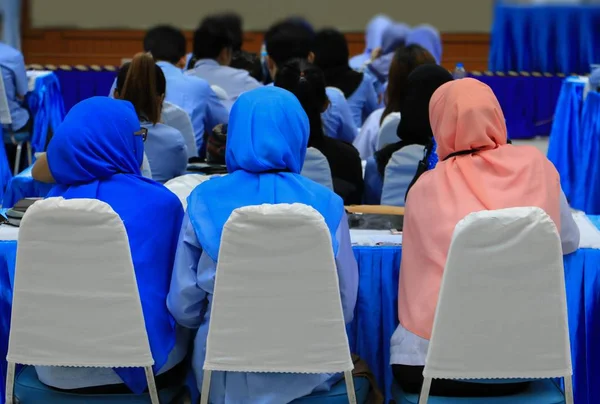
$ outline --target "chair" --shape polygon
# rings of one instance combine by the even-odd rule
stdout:
[[[380,150],[384,147],[390,144],[395,143],[399,141],[397,134],[397,129],[401,119],[400,113],[396,112],[394,113],[390,113],[384,120],[379,130],[378,137],[378,141],[377,150]]]
[[[573,403],[572,372],[567,318],[565,285],[561,244],[556,226],[542,209],[531,207],[525,207],[472,213],[458,223],[454,232],[446,264],[424,371],[424,382],[420,397],[404,393],[396,385],[394,397],[397,404],[417,403],[426,404],[454,403],[519,404],[542,403],[546,404]],[[546,379],[533,381],[526,392],[505,397],[467,398],[428,397],[432,378],[475,380],[496,379]],[[565,396],[561,391],[550,378],[565,377]]]
[[[307,151],[303,167],[301,173],[301,175],[310,179],[332,190],[334,189],[333,184],[332,176],[329,164],[325,156],[317,149],[310,147]]]
[[[405,206],[405,196],[410,185],[416,174],[419,163],[424,158],[425,147],[420,145],[409,145],[394,153],[386,166],[382,190],[381,203],[383,205],[396,206],[401,207]]]
[[[322,216],[312,208],[301,204],[282,204],[243,207],[233,212],[223,229],[207,343],[201,399],[201,404],[206,404],[209,400],[211,371],[311,373],[333,373],[344,372],[349,402],[356,403],[354,381],[351,372],[353,368],[343,317],[337,273],[331,243],[331,238]],[[300,302],[303,310],[297,310]],[[324,399],[317,402],[330,402]]]
[[[19,234],[9,343],[7,360],[6,403],[11,404],[15,398],[20,404],[35,403],[149,403],[170,403],[181,391],[180,387],[157,392],[152,369],[153,361],[147,336],[126,232],[122,221],[109,205],[97,200],[51,198],[38,202],[30,208],[22,221]],[[144,367],[150,393],[138,395],[83,395],[63,392],[43,385],[37,378],[32,365],[90,367]],[[15,363],[30,365],[20,372],[15,380]]]
[[[4,144],[13,144],[17,146],[15,162],[13,173],[15,176],[19,173],[21,160],[22,147],[25,142],[27,146],[28,158],[28,165],[32,165],[32,152],[30,140],[31,134],[28,130],[23,131],[13,132],[9,130],[3,130],[3,138]],[[2,74],[0,74],[0,124],[8,126],[12,124],[12,117],[11,117]]]
[[[165,183],[165,187],[175,194],[179,199],[183,206],[184,212],[187,208],[187,199],[193,190],[200,184],[212,178],[215,175],[187,174],[172,179]]]
[[[163,104],[163,108],[161,118],[164,124],[172,127],[180,131],[184,138],[188,153],[188,158],[198,156],[198,152],[196,144],[195,135],[191,120],[188,114],[183,109],[176,105],[165,101]]]

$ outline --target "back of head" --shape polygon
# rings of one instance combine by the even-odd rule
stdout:
[[[438,89],[432,97],[429,108],[431,124],[437,145],[437,152],[441,161],[454,152],[466,150],[482,150],[493,149],[507,143],[507,133],[504,115],[498,101],[493,92],[488,86],[478,80],[467,78],[448,83]]]
[[[285,89],[293,93],[298,99],[309,119],[310,125],[310,137],[309,146],[315,146],[324,136],[322,124],[321,115],[328,101],[325,80],[323,73],[318,67],[310,63],[305,59],[292,59],[284,64],[278,73],[275,82],[275,86]]]
[[[348,67],[349,51],[346,39],[342,33],[335,29],[323,29],[316,34],[314,46],[315,59],[314,64],[324,70],[339,67]]]
[[[385,15],[377,15],[371,19],[366,28],[366,51],[370,53],[377,48],[382,47],[382,41],[383,33],[386,28],[394,22],[387,16]]]
[[[178,63],[186,54],[186,41],[185,37],[181,31],[173,27],[164,25],[151,28],[146,34],[144,40],[144,51],[150,52],[156,61],[165,61],[174,64]]]
[[[243,21],[242,17],[238,14],[234,12],[226,12],[224,13],[215,15],[214,17],[221,21],[222,24],[226,27],[230,34],[232,41],[232,47],[233,51],[240,51],[242,47],[243,43]]]
[[[381,123],[385,117],[391,113],[400,111],[400,105],[404,95],[407,80],[412,71],[421,65],[430,64],[435,64],[436,62],[432,55],[425,49],[417,45],[412,45],[398,49],[396,52],[390,68],[388,86],[386,92],[386,108],[382,116]]]
[[[151,55],[147,53],[139,53],[134,56],[131,62],[124,64],[120,69],[117,78],[115,99],[117,98],[131,102],[135,108],[138,117],[142,120],[148,121],[154,124],[159,123],[162,107],[162,100],[166,92],[166,80],[163,72],[155,63]]]
[[[131,103],[106,97],[92,97],[79,103],[72,108],[56,131],[48,148],[47,156],[49,168],[57,184],[64,185],[72,185],[83,184],[100,179],[107,179],[116,174],[132,174],[139,175],[143,157],[143,142],[142,137],[135,134],[140,128],[139,120]]]
[[[275,63],[279,67],[289,60],[296,58],[307,58],[311,51],[313,50],[314,36],[310,29],[297,22],[289,21],[283,21],[272,26],[265,35],[266,48],[268,55]]]
[[[309,124],[307,116],[298,100],[292,93],[273,86],[266,86],[242,94],[235,102],[230,114],[227,137],[226,160],[227,168],[230,173],[240,170],[253,173],[262,173],[278,171],[287,171],[298,174],[303,166],[309,135]]]
[[[233,49],[233,38],[230,30],[224,20],[216,17],[209,17],[204,19],[194,34],[194,56],[198,59],[217,59],[221,53],[223,49]]]
[[[435,27],[428,25],[421,25],[414,28],[410,33],[406,39],[406,44],[409,45],[414,44],[422,46],[430,52],[435,57],[437,64],[441,63],[442,53],[442,43],[440,33]]]
[[[411,31],[410,27],[406,24],[402,23],[393,23],[388,26],[383,32],[381,48],[382,48],[382,54],[387,54],[395,51],[399,48],[404,46],[406,42],[408,36]]]

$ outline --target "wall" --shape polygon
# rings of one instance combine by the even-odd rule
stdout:
[[[246,31],[244,48],[251,51],[258,51],[262,43],[263,32],[272,21],[289,14],[304,14],[318,25],[332,24],[346,31],[351,54],[361,53],[364,47],[363,28],[373,9],[384,10],[390,15],[413,24],[427,21],[439,27],[442,32],[444,47],[443,64],[449,68],[459,61],[464,62],[469,70],[486,70],[488,56],[490,17],[492,0],[427,0],[410,1],[411,6],[403,8],[402,4],[409,1],[371,0],[360,2],[354,0],[304,0],[300,2],[289,0],[278,0],[277,4],[289,3],[283,8],[270,7],[274,0],[64,0],[25,0],[23,14],[23,49],[27,63],[63,65],[119,65],[123,58],[127,58],[140,51],[145,28],[157,23],[170,23],[187,28],[188,46],[191,50],[192,29],[204,13],[233,8],[232,4],[237,2],[236,10],[245,16]],[[351,13],[347,7],[341,8],[349,14],[340,14],[339,3],[348,4],[352,1]],[[316,3],[324,4],[321,8],[307,6]],[[194,12],[188,11],[183,5],[188,5]],[[468,14],[460,10],[471,10]],[[217,9],[217,3],[224,5]]]

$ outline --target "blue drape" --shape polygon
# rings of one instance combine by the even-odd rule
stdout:
[[[47,140],[48,130],[55,131],[63,120],[65,115],[64,107],[60,84],[55,74],[48,74],[37,78],[35,82],[35,89],[28,97],[29,108],[35,116],[31,144],[34,152],[40,152],[45,150]]]
[[[110,89],[117,74],[117,69],[106,70],[107,69],[87,70],[83,71],[76,68],[72,68],[68,70],[59,69],[55,71],[61,86],[64,102],[65,109],[67,112],[76,104],[82,100],[95,96],[108,96]]]
[[[31,175],[32,166],[27,168],[27,169],[10,179],[4,193],[2,206],[5,208],[9,208],[13,207],[15,203],[22,199],[32,197],[46,197],[54,185],[42,183],[33,179]],[[0,173],[1,169],[1,161],[0,164]]]
[[[600,6],[515,5],[507,5],[499,3],[495,6],[489,62],[489,71],[516,71],[561,73],[586,73],[590,71],[590,64],[600,62]]]
[[[8,160],[5,149],[4,142],[1,142],[0,147],[0,199],[2,198],[12,177],[12,171],[9,165]],[[2,138],[3,132],[2,126],[0,124],[0,138]]]

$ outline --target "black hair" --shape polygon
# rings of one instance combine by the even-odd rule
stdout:
[[[336,29],[323,29],[316,34],[314,47],[315,59],[315,64],[324,70],[326,69],[344,66],[348,66],[349,54],[348,44],[344,35]]]
[[[194,34],[194,57],[197,59],[216,59],[223,49],[232,48],[233,46],[233,40],[229,30],[222,20],[215,17],[209,17],[203,20],[203,21]]]
[[[162,107],[158,98],[166,93],[166,80],[161,68],[156,65],[151,55],[147,53],[137,53],[131,61],[125,64],[120,68],[117,78],[116,87],[119,99],[126,100],[132,103],[139,118],[148,120],[154,124],[159,123]]]
[[[160,26],[154,27],[147,31],[144,40],[144,49],[146,52],[150,52],[156,61],[166,61],[170,63],[175,64],[181,60],[186,54],[186,41],[185,37],[181,31],[171,26],[164,25]]]
[[[229,30],[232,40],[232,48],[234,52],[241,50],[243,43],[243,21],[242,17],[238,14],[234,12],[226,12],[213,16],[218,19],[222,22],[222,24]]]
[[[286,62],[282,67],[278,73],[275,80],[275,86],[285,89],[293,93],[299,100],[309,119],[310,125],[310,138],[308,146],[313,147],[325,138],[321,117],[321,114],[328,100],[326,93],[326,88],[325,79],[322,71],[316,66],[310,63],[305,59],[293,59]]]
[[[268,56],[272,59],[278,68],[288,61],[295,58],[306,59],[313,48],[314,35],[306,26],[298,22],[292,21],[283,21],[272,26],[265,35],[265,43]]]

